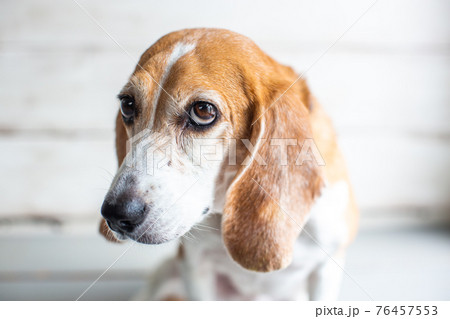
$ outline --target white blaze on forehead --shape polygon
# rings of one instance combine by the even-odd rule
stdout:
[[[154,98],[153,103],[152,118],[151,116],[149,128],[151,129],[153,127],[155,120],[156,108],[161,94],[162,88],[169,74],[171,69],[176,62],[183,56],[191,51],[195,48],[195,45],[191,43],[177,43],[171,53],[167,61],[167,63],[159,84],[160,84]]]

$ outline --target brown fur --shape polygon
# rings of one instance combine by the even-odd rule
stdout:
[[[195,49],[179,59],[173,66],[167,79],[161,84],[168,93],[179,102],[198,87],[218,93],[226,106],[220,110],[223,120],[229,124],[221,138],[248,139],[255,145],[264,126],[264,131],[258,152],[268,164],[262,167],[254,161],[248,166],[240,167],[237,174],[238,178],[228,190],[223,216],[222,230],[224,242],[232,258],[245,268],[258,271],[270,271],[283,268],[290,264],[294,244],[314,200],[318,195],[325,179],[330,183],[347,178],[342,156],[338,150],[332,125],[318,104],[313,101],[305,81],[301,79],[286,92],[298,76],[291,68],[281,65],[265,54],[248,38],[226,30],[210,29],[189,29],[168,34],[159,40],[143,54],[130,80],[122,92],[131,92],[142,105],[150,105],[158,88],[148,74],[160,83],[164,67],[173,48],[178,42],[195,43]],[[124,127],[119,112],[116,123],[116,145],[119,164],[123,161],[126,152],[125,143],[126,139],[147,126],[153,112],[151,107],[142,107],[140,121],[132,127]],[[327,164],[325,169],[307,160],[302,166],[294,165],[299,150],[305,138],[313,138]],[[155,112],[157,120],[152,130],[179,130],[165,111],[165,107],[170,104],[171,97],[162,92],[158,101]],[[275,147],[269,145],[269,138],[288,138],[297,140],[299,145],[288,147],[288,166],[279,166],[280,159]],[[352,229],[356,229],[356,208],[353,198],[347,216]],[[244,145],[238,145],[238,166],[248,153]],[[183,114],[182,104],[179,109],[169,110],[174,114]],[[199,136],[208,136],[208,130],[201,133],[191,133]],[[223,170],[229,169],[225,164]]]
[[[116,239],[114,235],[107,225],[106,220],[102,218],[99,225],[99,232],[109,241],[116,243],[120,243],[120,241]]]
[[[260,165],[254,160],[247,169],[245,165],[241,170],[246,170],[236,183],[228,190],[226,203],[224,211],[222,228],[224,241],[233,259],[247,269],[259,271],[271,271],[283,268],[290,264],[294,243],[301,230],[305,218],[315,198],[319,193],[322,185],[322,178],[320,169],[313,162],[307,162],[302,166],[295,165],[296,159],[305,138],[313,138],[309,123],[308,112],[301,92],[307,88],[302,80],[297,87],[287,92],[273,105],[272,99],[268,100],[261,99],[255,107],[252,122],[256,121],[251,130],[250,139],[255,144],[264,123],[265,131],[262,138],[267,140],[262,143],[258,152],[266,162],[268,166]],[[297,139],[298,146],[288,146],[288,165],[282,167],[278,153],[268,143],[275,138]],[[286,78],[284,77],[277,92],[272,95],[275,99],[288,87],[284,86]],[[296,79],[292,76],[291,84]]]

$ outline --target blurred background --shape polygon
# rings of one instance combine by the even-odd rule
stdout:
[[[248,36],[271,56],[305,74],[311,88],[333,119],[345,154],[362,214],[360,233],[348,252],[347,271],[340,298],[344,300],[367,300],[366,290],[375,300],[450,300],[450,294],[450,144],[450,2],[446,0],[394,0],[308,1],[173,1],[63,1],[1,0],[0,9],[0,300],[75,300],[106,269],[116,262],[100,280],[83,296],[82,300],[124,300],[132,298],[145,284],[155,266],[173,252],[174,244],[154,247],[135,245],[117,261],[129,244],[117,245],[106,242],[97,232],[101,203],[116,169],[113,126],[118,104],[115,97],[133,70],[140,54],[162,35],[178,29],[197,27],[218,27],[230,29]]]

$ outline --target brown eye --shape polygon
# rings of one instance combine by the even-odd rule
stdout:
[[[129,96],[124,96],[120,98],[121,102],[121,111],[123,118],[125,122],[131,122],[135,114],[135,102],[133,98]]]
[[[196,102],[191,108],[189,112],[190,119],[192,124],[200,126],[203,126],[211,124],[216,118],[217,114],[217,110],[215,106],[209,103],[205,102]]]

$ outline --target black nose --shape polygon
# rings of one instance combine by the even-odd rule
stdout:
[[[101,211],[102,216],[105,218],[109,226],[113,230],[118,231],[131,232],[141,224],[145,219],[147,212],[146,205],[140,198],[124,199],[118,200],[113,204],[112,204],[105,200],[102,206]]]

